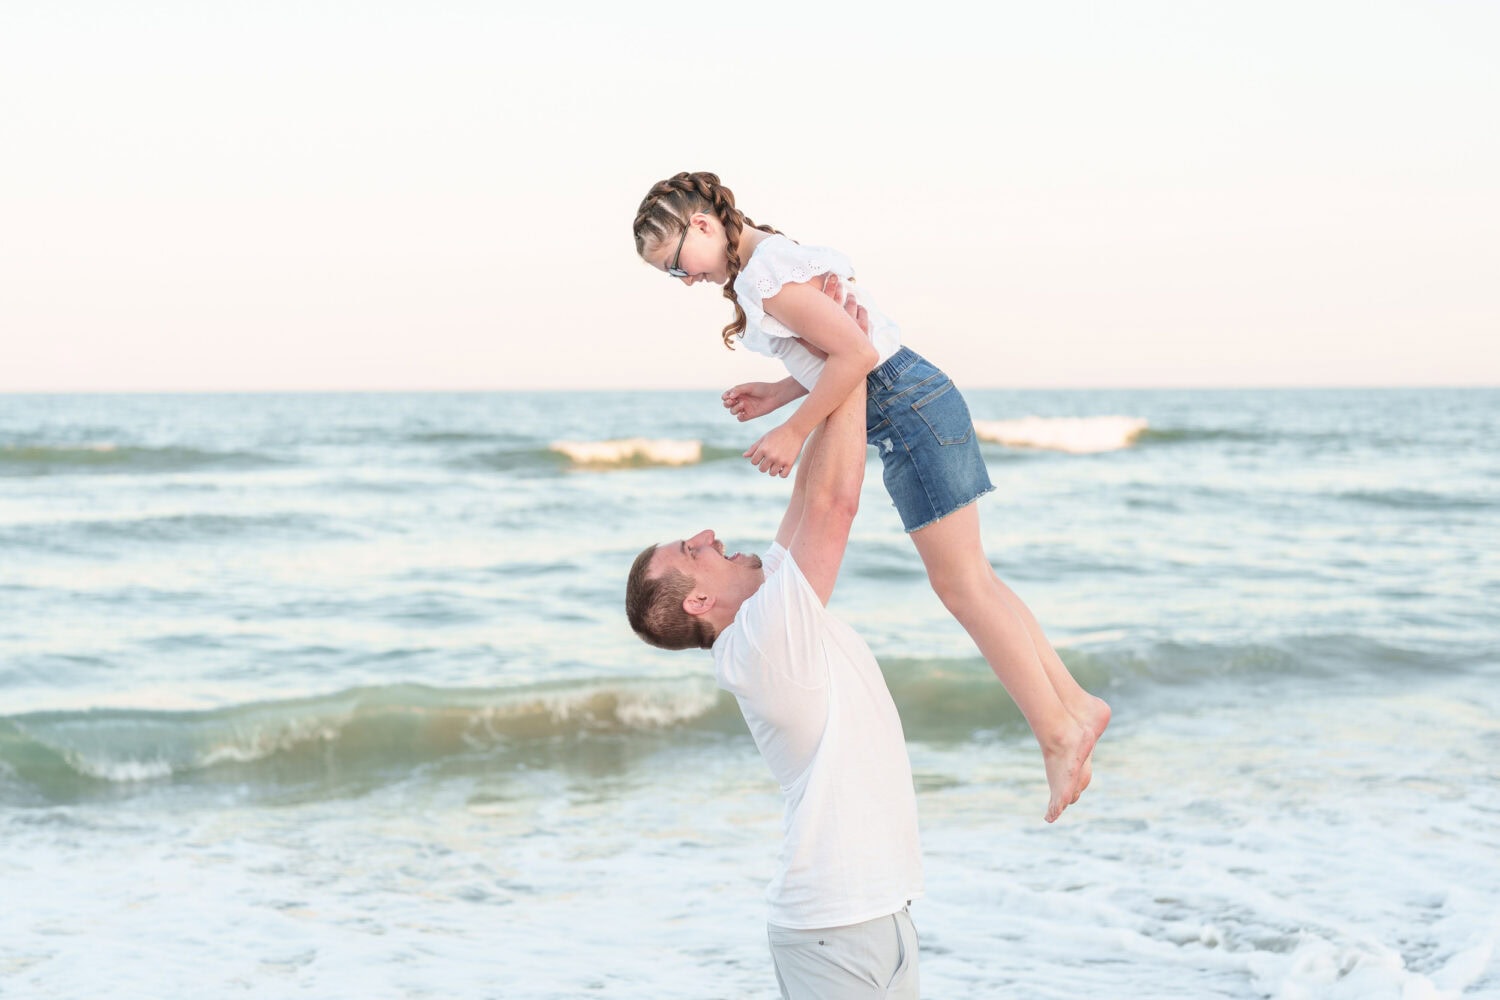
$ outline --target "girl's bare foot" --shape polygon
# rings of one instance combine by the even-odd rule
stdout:
[[[1051,752],[1044,743],[1043,750],[1051,796],[1045,820],[1050,823],[1055,821],[1067,806],[1077,802],[1092,779],[1092,749],[1111,721],[1112,711],[1104,700],[1084,693],[1081,700],[1067,706],[1070,714],[1084,733],[1082,739],[1087,748],[1080,765],[1074,768],[1070,754],[1077,753],[1079,735],[1076,731],[1067,734],[1053,743]],[[1069,782],[1060,791],[1058,782]]]
[[[1112,711],[1110,707],[1103,699],[1084,693],[1082,700],[1065,705],[1070,713],[1076,720],[1091,731],[1096,741],[1100,738],[1111,721]]]
[[[1082,792],[1086,789],[1091,781],[1092,772],[1091,756],[1085,760],[1081,773],[1079,787],[1072,801],[1075,804],[1081,796]]]
[[[1076,801],[1091,775],[1089,759],[1098,736],[1091,728],[1074,721],[1060,736],[1042,743],[1045,769],[1049,787],[1049,806],[1044,819],[1051,824],[1059,817],[1066,807]]]

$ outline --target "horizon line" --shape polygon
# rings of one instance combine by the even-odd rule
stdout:
[[[596,393],[600,392],[691,393],[723,391],[716,386],[646,386],[500,387],[477,387],[269,388],[66,388],[12,389],[0,387],[0,396],[227,395],[473,395],[516,393]],[[983,385],[965,384],[963,391],[1002,391],[1025,392],[1055,391],[1297,391],[1400,390],[1500,390],[1500,382],[1434,383],[1262,383],[1242,385],[1223,383],[1179,384],[1133,384]]]

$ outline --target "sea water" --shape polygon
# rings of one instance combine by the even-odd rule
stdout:
[[[630,635],[621,610],[624,572],[642,545],[713,527],[732,549],[759,550],[773,534],[789,490],[737,457],[765,427],[727,419],[714,393],[0,397],[0,996],[619,997],[774,998],[761,901],[780,833],[780,798],[730,699],[713,689],[707,654],[654,652]],[[932,593],[872,465],[833,606],[874,648],[903,717],[917,785],[928,894],[915,905],[925,998],[1500,998],[1500,391],[1302,391],[968,392],[997,492],[981,502],[984,546],[1000,574],[1031,606],[1077,677],[1116,709],[1084,798],[1049,827],[1041,759],[1013,704]]]

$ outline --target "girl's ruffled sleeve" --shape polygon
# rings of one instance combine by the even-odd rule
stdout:
[[[785,284],[807,282],[819,276],[832,273],[847,281],[853,276],[852,264],[843,254],[828,248],[799,245],[784,237],[771,236],[760,244],[735,280],[735,291],[749,323],[760,328],[770,336],[797,337],[795,333],[764,313],[762,302],[766,299],[774,297]]]

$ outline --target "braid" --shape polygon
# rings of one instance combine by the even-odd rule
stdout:
[[[634,231],[637,253],[643,256],[648,245],[658,246],[687,228],[689,219],[697,212],[712,211],[719,220],[725,232],[728,269],[722,294],[734,307],[734,320],[723,328],[720,334],[727,349],[733,349],[732,339],[744,333],[747,319],[734,290],[734,281],[742,267],[738,252],[739,237],[746,226],[779,235],[779,231],[769,226],[756,224],[736,208],[733,192],[722,184],[716,174],[708,172],[681,172],[654,185],[639,206],[634,224]]]

